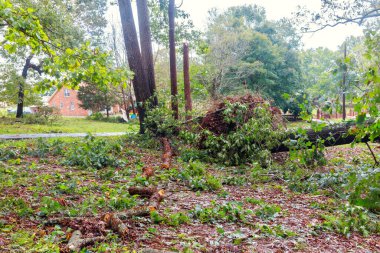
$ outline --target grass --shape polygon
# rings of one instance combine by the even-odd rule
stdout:
[[[129,123],[113,123],[96,121],[90,120],[83,118],[77,118],[63,117],[56,122],[52,124],[43,125],[35,124],[26,124],[18,122],[14,122],[13,124],[6,124],[0,120],[0,134],[4,134],[41,133],[86,133],[115,132],[134,132],[138,131],[138,122],[136,121]]]

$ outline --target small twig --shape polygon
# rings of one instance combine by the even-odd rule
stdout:
[[[379,164],[374,153],[373,152],[369,144],[367,143],[369,142],[365,142],[373,158],[375,162],[375,166],[377,166]]]

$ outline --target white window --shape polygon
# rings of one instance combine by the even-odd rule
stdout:
[[[60,109],[63,109],[64,105],[64,103],[62,102],[60,102]]]
[[[70,110],[74,110],[75,108],[74,102],[71,102],[70,105]]]
[[[69,97],[70,96],[70,92],[68,88],[67,90],[65,87],[64,91],[64,95],[65,97]]]

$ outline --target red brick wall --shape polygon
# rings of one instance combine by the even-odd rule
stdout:
[[[48,102],[50,107],[56,107],[59,109],[62,116],[88,116],[89,112],[79,106],[81,103],[78,99],[77,94],[79,93],[75,90],[68,89],[66,88],[63,88],[56,92],[55,92]],[[69,91],[69,96],[65,96],[65,89]],[[71,106],[72,102],[73,104],[73,109]]]

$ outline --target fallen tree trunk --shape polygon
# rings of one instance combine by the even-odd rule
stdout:
[[[78,252],[84,247],[88,245],[93,244],[97,242],[104,241],[105,239],[106,238],[101,236],[97,237],[87,238],[82,238],[82,233],[79,231],[81,230],[77,230],[73,232],[71,237],[69,241],[67,246],[70,251]]]
[[[150,198],[156,191],[157,193],[157,189],[153,187],[132,187],[128,188],[129,195],[138,195],[143,198]]]
[[[332,125],[324,127],[321,131],[317,132],[309,128],[306,132],[308,139],[311,143],[316,144],[319,139],[323,139],[325,147],[335,146],[349,144],[353,142],[356,137],[355,133],[351,132],[350,129],[355,126],[355,122],[349,122],[347,123]],[[296,134],[298,133],[290,132],[286,140],[279,146],[271,150],[272,153],[283,152],[289,151],[289,145],[285,143],[293,140],[296,141],[301,137]],[[366,137],[361,140],[361,142],[368,142],[370,138]],[[293,147],[296,149],[298,147]]]

